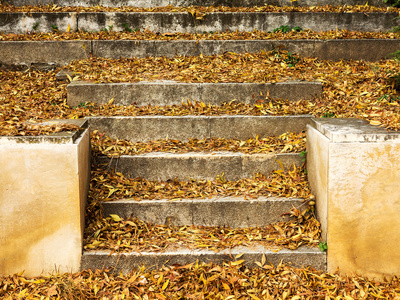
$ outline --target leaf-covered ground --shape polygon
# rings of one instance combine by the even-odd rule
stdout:
[[[258,262],[263,268],[246,268],[239,258],[236,262],[228,263],[221,266],[212,263],[206,264],[195,263],[182,266],[170,266],[157,270],[150,271],[143,268],[124,275],[107,270],[85,271],[78,273],[27,278],[22,275],[0,277],[0,298],[5,299],[45,299],[49,297],[61,299],[99,299],[106,300],[111,299],[210,299],[289,299],[293,300],[306,299],[334,299],[341,300],[364,299],[400,299],[400,281],[396,276],[387,281],[383,282],[372,280],[356,275],[348,276],[318,271],[311,268],[296,268],[289,265],[281,264],[273,266],[264,261]]]
[[[26,5],[17,7],[5,4],[0,4],[0,12],[85,12],[188,12],[194,17],[199,18],[203,17],[205,13],[218,12],[337,12],[341,13],[360,12],[398,12],[400,9],[392,6],[382,7],[378,7],[366,5],[345,5],[333,6],[329,5],[321,6],[279,6],[269,5],[249,7],[208,6],[203,7],[201,6],[179,7],[167,6],[161,7],[141,8],[130,6],[115,7],[93,6],[89,7],[69,6],[45,5],[34,6]]]
[[[73,62],[67,68],[77,73],[75,79],[93,80],[99,82],[112,82],[168,79],[185,82],[275,82],[289,79],[316,80],[323,82],[323,95],[318,98],[293,102],[261,96],[255,105],[243,104],[236,101],[232,101],[220,106],[208,105],[204,103],[190,102],[172,106],[117,106],[112,104],[98,105],[87,103],[74,108],[66,105],[66,84],[57,82],[55,77],[56,71],[49,72],[35,71],[14,71],[0,70],[0,135],[23,135],[25,130],[20,123],[30,120],[37,121],[45,119],[74,118],[101,115],[111,116],[164,115],[210,115],[233,114],[256,115],[290,115],[309,114],[319,117],[354,117],[364,119],[393,130],[398,130],[400,126],[399,95],[397,89],[399,62],[393,59],[376,62],[350,61],[341,61],[337,62],[301,57],[282,51],[249,54],[226,53],[222,55],[191,57],[125,59],[115,60],[100,58],[95,58]],[[88,103],[95,99],[87,99]]]
[[[229,31],[221,32],[212,32],[200,34],[184,33],[159,33],[146,30],[136,30],[120,32],[116,32],[106,28],[102,31],[98,32],[87,32],[83,31],[66,33],[58,32],[41,33],[33,31],[28,34],[12,34],[14,33],[5,34],[0,33],[0,41],[30,41],[51,40],[55,41],[66,40],[268,40],[272,39],[279,40],[308,39],[319,39],[323,40],[330,39],[399,39],[399,32],[363,32],[344,30],[335,30],[318,32],[307,29],[301,30],[295,30],[290,27],[278,27],[272,32],[260,31],[256,30],[252,32],[233,32]]]

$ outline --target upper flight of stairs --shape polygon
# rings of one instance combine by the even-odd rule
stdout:
[[[0,14],[0,32],[22,33],[31,32],[33,24],[38,23],[38,30],[49,31],[55,26],[61,31],[83,29],[90,31],[99,31],[110,26],[116,31],[121,31],[125,28],[144,29],[162,33],[174,32],[247,31],[271,31],[283,25],[296,26],[318,30],[345,29],[363,31],[387,31],[400,24],[398,13],[390,12],[386,13],[260,12],[213,12],[198,17],[188,12],[74,12],[4,13]],[[400,45],[399,40],[348,40],[324,41],[312,40],[290,41],[127,41],[83,41],[65,42],[68,47],[63,48],[64,42],[0,42],[6,53],[0,54],[0,65],[12,64],[12,51],[43,51],[40,61],[52,63],[58,59],[52,58],[46,61],[46,57],[63,57],[54,64],[64,65],[75,59],[96,56],[116,58],[139,56],[211,55],[226,52],[256,52],[284,45],[287,50],[303,55],[337,59],[350,58],[379,59],[398,49]],[[232,138],[244,140],[257,136],[261,138],[291,132],[300,132],[306,129],[311,116],[152,116],[130,117],[89,117],[91,128],[107,134],[110,138],[145,142],[164,138],[183,140],[190,138]],[[165,199],[136,201],[124,199],[102,203],[105,215],[118,215],[122,218],[135,217],[148,222],[163,224],[210,226],[251,227],[262,226],[282,220],[282,216],[293,207],[302,207],[307,199],[267,197],[249,200],[242,197],[216,197],[209,199],[180,199],[172,202]],[[181,83],[177,82],[101,84],[82,82],[73,82],[68,87],[68,99],[70,106],[90,101],[105,103],[115,97],[115,104],[162,105],[179,104],[184,98],[214,104],[235,99],[240,102],[252,103],[254,94],[258,95],[270,92],[272,97],[282,97],[297,100],[303,98],[311,99],[323,91],[320,83],[298,83],[294,87],[290,82],[277,84],[231,84]],[[142,177],[152,180],[210,180],[223,173],[227,180],[236,180],[253,176],[257,172],[268,174],[281,168],[301,167],[302,159],[299,154],[245,154],[229,152],[171,154],[172,153],[156,153],[122,156],[118,158],[96,157],[96,163],[109,170],[114,169],[128,177]],[[126,272],[142,264],[158,267],[165,263],[186,263],[198,260],[213,261],[233,260],[236,255],[245,254],[241,257],[251,266],[265,255],[267,260],[277,264],[281,260],[300,265],[309,265],[321,269],[326,268],[326,253],[322,253],[318,248],[274,251],[255,244],[221,251],[199,250],[177,247],[164,252],[116,253],[109,251],[84,251],[81,268],[115,267]],[[264,4],[263,1],[126,1],[115,4],[149,7],[157,4],[182,6],[199,5],[222,5],[251,7]],[[50,1],[58,5],[92,5],[95,1]],[[57,53],[46,53],[55,45],[59,48]],[[288,1],[277,1],[269,4],[288,5]],[[311,2],[298,2],[299,5],[316,5]],[[47,4],[47,1],[33,1],[32,4]],[[75,49],[74,55],[68,56],[69,49]],[[20,5],[23,1],[8,1]],[[111,3],[105,1],[98,3],[106,5]],[[353,4],[366,4],[359,1]]]

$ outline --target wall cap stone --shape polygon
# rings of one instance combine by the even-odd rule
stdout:
[[[400,142],[400,132],[390,131],[384,128],[370,125],[367,121],[353,118],[318,118],[320,119],[313,118],[309,126],[316,129],[333,143],[362,142],[382,142],[387,141]]]
[[[60,132],[52,133],[48,135],[32,136],[0,136],[0,145],[11,144],[19,144],[23,143],[28,144],[37,144],[41,143],[48,144],[74,144],[77,139],[81,136],[84,131],[84,129],[88,128],[88,119],[74,119],[76,120],[68,119],[61,119],[59,120],[52,120],[44,121],[39,123],[25,122],[28,124],[43,126],[53,125],[59,123],[71,125],[75,125],[80,127],[80,129],[75,131],[64,131]]]

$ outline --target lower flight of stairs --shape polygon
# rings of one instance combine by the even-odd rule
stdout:
[[[255,197],[214,195],[208,198],[146,199],[133,199],[129,197],[102,202],[104,217],[113,216],[122,220],[139,220],[153,224],[180,226],[198,226],[195,228],[262,228],[268,225],[287,220],[284,216],[294,208],[301,210],[308,208],[307,199],[270,196]],[[301,168],[303,163],[300,153],[282,153],[250,154],[225,151],[223,152],[197,152],[179,153],[157,152],[135,155],[126,155],[118,157],[96,156],[95,161],[98,167],[131,178],[140,177],[150,180],[159,180],[161,185],[169,180],[191,181],[196,180],[211,181],[221,174],[225,180],[239,180],[252,177],[256,173],[270,174],[279,169]],[[131,141],[148,141],[167,138],[185,140],[189,138],[232,138],[243,140],[256,137],[261,138],[273,135],[279,135],[289,131],[294,132],[304,131],[311,116],[290,116],[286,117],[256,116],[144,116],[142,117],[96,117],[88,119],[92,129],[102,132],[115,139],[127,139]],[[173,243],[163,250],[118,251],[110,249],[85,250],[82,259],[82,269],[113,268],[120,271],[127,272],[142,265],[154,268],[160,267],[165,264],[184,264],[196,262],[216,262],[244,260],[244,264],[250,267],[257,266],[256,262],[262,261],[276,264],[282,261],[299,266],[311,266],[317,269],[326,269],[326,254],[317,247],[302,246],[293,250],[280,247],[272,247],[251,239],[243,245],[218,249],[200,249]],[[121,238],[116,234],[115,239]]]

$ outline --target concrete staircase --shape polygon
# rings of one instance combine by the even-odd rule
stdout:
[[[27,13],[0,13],[0,31],[22,33],[31,30],[32,24],[40,20],[39,30],[50,31],[53,24],[62,32],[70,25],[71,30],[84,29],[90,31],[97,31],[112,25],[114,31],[122,31],[125,27],[147,29],[163,33],[172,32],[247,31],[271,31],[282,25],[297,26],[318,30],[346,29],[364,31],[387,31],[400,24],[397,13],[389,12],[364,13],[360,12],[335,13],[305,12],[212,12],[196,17],[195,13],[181,12],[68,12],[62,13],[46,12],[25,14]],[[313,97],[321,93],[323,87],[317,82],[305,82],[290,81],[279,84],[221,84],[165,82],[102,84],[86,82],[73,82],[68,87],[68,101],[71,106],[88,101],[94,101],[102,105],[114,97],[115,104],[128,105],[134,103],[138,105],[175,105],[188,98],[206,103],[217,104],[235,99],[248,103],[254,103],[252,95],[270,92],[270,96],[287,98],[293,100]],[[264,137],[290,132],[303,132],[310,121],[311,116],[164,116],[124,117],[93,117],[88,119],[91,127],[115,139],[127,139],[133,141],[148,141],[165,138],[184,140],[191,138],[233,138],[244,140],[257,136]],[[118,41],[89,41],[80,53],[46,62],[57,65],[91,54],[111,58],[153,55],[158,56],[217,54],[227,51],[238,52],[254,52],[284,45],[290,51],[305,55],[336,59],[348,58],[379,59],[396,50],[400,44],[396,41],[338,41],[199,41]],[[124,199],[103,204],[105,215],[114,214],[124,218],[132,216],[145,221],[162,224],[213,226],[248,227],[262,226],[281,220],[281,216],[293,207],[300,207],[305,199],[266,197],[250,200],[239,197],[217,197],[209,199],[183,199],[172,202],[164,199],[147,201],[131,201]],[[257,172],[268,174],[282,167],[287,169],[294,165],[300,167],[302,163],[300,154],[247,154],[225,152],[220,153],[187,153],[183,154],[157,153],[120,157],[114,160],[105,156],[97,158],[97,164],[106,166],[131,177],[142,177],[154,180],[180,179],[185,181],[189,178],[210,180],[223,173],[229,181],[253,176]],[[298,265],[310,265],[319,269],[326,268],[326,255],[317,248],[303,248],[275,252],[259,245],[249,247],[242,246],[217,252],[206,250],[195,250],[179,247],[163,252],[115,253],[108,251],[85,251],[82,260],[82,268],[114,267],[125,272],[142,264],[158,267],[166,263],[184,264],[198,260],[222,262],[240,256],[251,267],[265,255],[267,261],[278,263],[282,260]],[[133,1],[100,1],[102,5],[110,6],[129,5],[136,6],[173,5],[187,7],[194,5],[222,5],[250,7],[264,5],[263,1],[151,1]],[[93,1],[71,1],[53,1],[58,5],[92,5]],[[36,61],[32,58],[18,63],[30,65]],[[274,4],[287,5],[289,1],[275,1]],[[4,46],[14,50],[16,44],[10,43]],[[20,5],[25,2],[16,0],[8,2]],[[316,5],[311,2],[301,2],[300,5]],[[34,4],[44,4],[49,2],[36,0]],[[5,57],[1,64],[10,64]],[[32,42],[26,47],[35,47]],[[36,46],[45,44],[39,41]],[[384,5],[377,0],[377,5]]]

